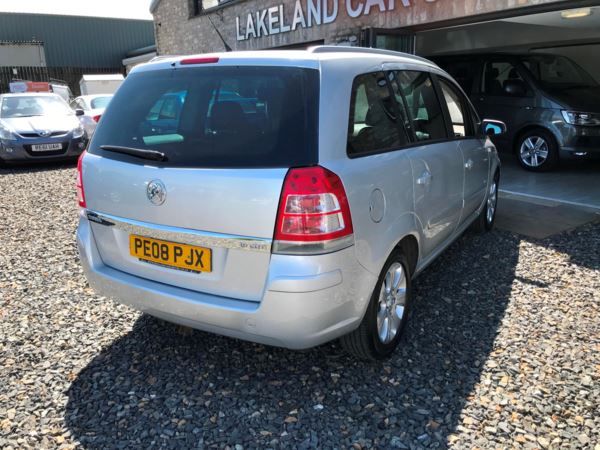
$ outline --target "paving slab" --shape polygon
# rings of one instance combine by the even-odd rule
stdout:
[[[551,171],[538,173],[526,171],[520,167],[513,155],[501,154],[502,166],[500,193],[509,194],[516,197],[541,201],[545,200],[559,202],[568,205],[600,210],[600,161],[564,161],[555,169]]]
[[[600,221],[600,209],[587,208],[559,202],[533,198],[526,198],[516,195],[501,193],[499,199],[496,222],[496,226],[500,229],[513,232],[521,235],[537,239],[541,239],[593,222]]]

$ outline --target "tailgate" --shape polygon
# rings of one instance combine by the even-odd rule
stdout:
[[[83,168],[88,217],[92,222],[92,231],[103,262],[110,267],[141,277],[183,288],[217,295],[255,301],[260,301],[268,273],[271,245],[281,188],[287,169],[198,169],[162,168],[125,163],[93,155],[86,155]],[[189,246],[204,254],[204,267],[197,271],[174,266],[172,245],[170,259],[161,260],[159,252],[152,254],[152,242],[156,245],[167,243],[181,244],[183,259],[188,258]],[[159,180],[166,193],[163,204],[155,205],[148,198],[148,184]],[[139,237],[148,242],[147,257],[135,249],[130,236]]]

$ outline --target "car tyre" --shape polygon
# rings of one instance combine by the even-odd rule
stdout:
[[[399,344],[409,315],[412,296],[412,291],[410,267],[407,257],[398,248],[388,258],[380,275],[361,323],[357,329],[340,339],[342,347],[348,352],[361,359],[370,360],[378,360],[388,358]]]
[[[491,231],[494,226],[496,216],[498,199],[499,179],[499,171],[496,171],[491,182],[488,187],[484,206],[477,219],[473,222],[472,229],[477,232],[481,233]]]
[[[516,143],[515,150],[517,158],[520,164],[524,169],[535,172],[539,172],[551,170],[557,165],[559,158],[558,145],[553,135],[547,130],[540,128],[536,128],[526,132],[519,137]]]

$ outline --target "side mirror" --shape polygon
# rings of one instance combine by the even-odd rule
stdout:
[[[523,81],[518,79],[514,80],[507,80],[504,84],[504,91],[507,95],[517,97],[525,97],[527,94],[527,87]]]
[[[75,115],[77,116],[81,116],[85,115],[85,113],[83,109],[78,108],[76,109],[75,110]]]
[[[482,130],[485,135],[489,136],[493,136],[500,135],[506,133],[507,129],[506,124],[503,122],[498,120],[484,119],[482,122]]]

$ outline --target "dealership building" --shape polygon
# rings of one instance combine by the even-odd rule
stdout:
[[[537,51],[563,54],[575,60],[596,78],[600,78],[600,14],[600,1],[565,0],[153,0],[151,4],[158,54],[186,54],[233,50],[300,48],[319,44],[375,47],[414,53],[427,56],[488,50],[493,51]]]

